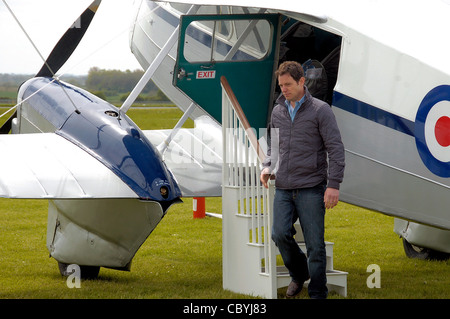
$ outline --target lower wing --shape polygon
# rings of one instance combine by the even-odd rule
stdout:
[[[14,134],[0,135],[0,197],[15,198],[43,198],[47,199],[90,198],[134,198],[138,197],[117,175],[96,159],[66,139],[53,133],[39,133],[35,134]]]
[[[222,189],[221,185],[222,177],[222,131],[221,127],[211,120],[206,118],[200,118],[195,121],[195,128],[189,129],[181,128],[173,135],[173,139],[168,143],[167,147],[161,154],[165,163],[175,177],[184,197],[192,197],[197,196],[201,197],[222,196]],[[165,144],[169,136],[173,132],[172,128],[167,130],[144,130],[143,132],[149,141],[160,150]]]

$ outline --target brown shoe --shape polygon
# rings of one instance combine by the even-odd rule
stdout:
[[[299,283],[295,281],[292,280],[287,289],[286,294],[287,297],[290,298],[294,297],[300,293],[303,287],[303,283]]]

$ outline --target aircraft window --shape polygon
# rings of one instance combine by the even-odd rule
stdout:
[[[196,22],[192,22],[186,29],[184,49],[184,55],[187,61],[191,62],[224,61],[245,61],[262,59],[267,54],[270,47],[271,35],[271,24],[266,20],[241,20],[215,20]]]
[[[231,13],[228,11],[230,11],[228,6],[201,6],[197,13],[198,14],[227,14]],[[191,6],[190,4],[174,3],[169,3],[171,7],[172,7],[180,13],[182,14],[186,14],[190,8]]]
[[[183,14],[186,14],[191,6],[192,5],[177,3],[170,3],[170,6],[177,10],[178,11]]]
[[[229,7],[227,6],[201,6],[197,14],[229,14]]]
[[[228,39],[231,33],[231,22],[227,20],[220,20],[216,21],[204,21],[197,23],[199,24],[205,29],[209,31],[209,33],[215,29],[216,35],[221,38]]]
[[[260,9],[258,8],[239,7],[234,6],[232,7],[231,8],[231,13],[234,14],[253,14],[260,13]]]

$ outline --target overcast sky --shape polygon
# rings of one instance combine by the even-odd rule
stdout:
[[[89,68],[95,66],[106,69],[134,70],[142,69],[131,52],[129,46],[129,35],[130,27],[138,0],[103,0],[87,32],[72,56],[57,74],[87,74]],[[84,10],[88,7],[92,0],[5,0],[17,17],[40,52],[46,58],[60,38]],[[0,73],[19,73],[32,74],[37,73],[44,63],[9,12],[2,0],[0,0]]]

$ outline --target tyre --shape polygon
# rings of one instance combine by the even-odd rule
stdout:
[[[425,260],[446,260],[450,258],[450,254],[441,252],[431,249],[417,246],[410,243],[406,240],[403,237],[403,245],[405,253],[409,258],[413,258]]]
[[[80,268],[80,278],[83,279],[96,279],[98,276],[100,270],[100,266],[79,266]],[[69,271],[68,268],[70,264],[69,264],[58,262],[58,264],[59,270],[62,276],[67,277],[71,275],[75,271]]]

